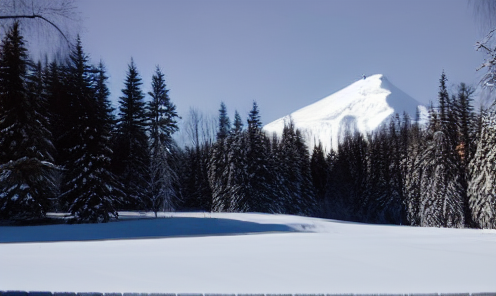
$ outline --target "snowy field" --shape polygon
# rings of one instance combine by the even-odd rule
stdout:
[[[123,212],[121,221],[106,224],[0,227],[0,290],[95,292],[246,293],[423,293],[496,292],[496,230],[448,229],[369,225],[284,215],[244,214],[165,213],[161,219],[149,219],[152,215]]]

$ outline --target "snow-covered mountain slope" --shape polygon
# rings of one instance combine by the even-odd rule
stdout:
[[[295,125],[302,133],[310,150],[317,142],[321,141],[324,148],[329,152],[331,147],[336,149],[340,137],[347,127],[355,127],[364,134],[374,130],[387,120],[391,115],[407,113],[414,120],[420,103],[393,85],[381,73],[360,80],[337,92],[325,98],[266,125],[264,130],[271,135],[275,133],[280,135],[286,122],[292,119]],[[425,107],[420,106],[421,114],[426,112]]]

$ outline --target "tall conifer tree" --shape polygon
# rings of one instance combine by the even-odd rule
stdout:
[[[227,114],[227,109],[223,101],[219,110],[219,119],[217,136],[217,140],[213,147],[212,157],[211,158],[209,172],[209,178],[210,186],[212,189],[212,207],[213,211],[227,211],[229,208],[229,197],[227,193],[228,190],[227,185],[228,156],[229,144],[228,137],[230,134],[231,127],[229,118]]]
[[[68,209],[74,216],[77,222],[108,222],[111,217],[117,217],[116,205],[120,195],[119,186],[115,177],[110,171],[110,164],[112,153],[110,146],[112,123],[108,98],[109,92],[105,84],[106,75],[102,64],[97,70],[88,63],[88,58],[83,50],[81,41],[79,37],[67,68],[67,95],[78,110],[76,110],[77,120],[72,128],[72,144],[67,153],[68,158],[65,164],[66,174],[63,184],[63,191],[62,198]]]
[[[152,91],[148,93],[151,98],[147,107],[147,114],[149,118],[150,164],[150,185],[149,192],[150,198],[149,207],[157,214],[158,211],[172,211],[175,207],[174,200],[175,194],[173,186],[176,176],[175,172],[172,165],[173,142],[172,135],[178,130],[177,121],[178,117],[175,106],[171,101],[169,97],[165,82],[164,75],[158,66],[152,78]]]
[[[117,123],[117,132],[114,144],[114,156],[112,165],[115,173],[118,177],[123,186],[124,200],[124,209],[144,209],[146,206],[146,196],[149,173],[149,167],[150,159],[148,145],[148,137],[146,133],[147,125],[147,121],[144,98],[144,95],[141,89],[142,81],[133,60],[129,65],[124,88],[122,91],[123,95],[119,100],[120,105]]]
[[[28,56],[23,37],[21,36],[19,24],[15,22],[2,41],[0,60],[0,219],[20,219],[43,218],[48,210],[50,198],[54,197],[56,187],[55,183],[53,159],[51,153],[53,149],[45,111],[45,98],[40,88],[41,80],[41,69],[32,68]]]

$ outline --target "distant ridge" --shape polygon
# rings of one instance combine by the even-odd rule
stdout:
[[[347,127],[355,127],[363,134],[375,130],[391,116],[397,113],[401,114],[405,112],[414,120],[416,116],[418,106],[422,114],[427,110],[417,101],[395,86],[382,74],[376,74],[360,80],[314,103],[276,120],[266,125],[264,129],[267,133],[281,135],[285,122],[293,121],[296,128],[300,130],[310,150],[320,141],[328,153],[332,148],[336,149],[339,141],[340,135]]]

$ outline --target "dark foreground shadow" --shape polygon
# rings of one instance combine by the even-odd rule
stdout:
[[[128,220],[99,224],[68,224],[33,226],[0,226],[0,243],[56,242],[63,241],[79,241],[102,240],[129,239],[159,238],[193,236],[239,235],[272,232],[296,232],[296,230],[287,225],[275,224],[261,224],[250,222],[228,219],[206,218],[176,217],[172,218],[147,219],[135,220]]]

